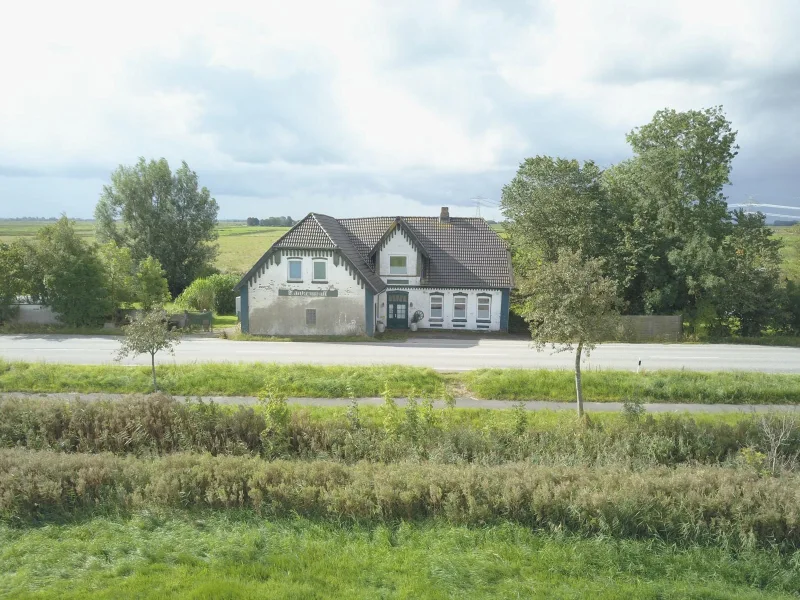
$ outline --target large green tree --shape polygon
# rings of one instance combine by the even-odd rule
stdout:
[[[218,205],[207,188],[199,186],[197,175],[185,162],[173,173],[165,159],[147,161],[142,157],[133,167],[120,166],[111,176],[111,183],[105,186],[95,211],[98,237],[102,240],[113,240],[120,246],[130,247],[134,261],[142,261],[149,256],[156,258],[165,271],[171,294],[176,297],[198,276],[208,271],[217,253],[216,232]]]
[[[87,243],[78,236],[72,223],[64,216],[56,224],[44,227],[37,233],[37,241],[33,249],[36,254],[34,276],[43,278],[41,282],[31,282],[31,286],[40,289],[40,299],[51,307],[65,324],[76,327],[101,325],[112,309],[108,294],[104,267],[97,254],[96,247]]]
[[[109,299],[115,309],[119,308],[135,300],[134,281],[134,264],[129,247],[119,247],[114,241],[109,241],[98,248],[98,255],[103,265],[105,273],[106,287]]]
[[[0,242],[0,324],[14,317],[17,311],[16,303],[19,296],[25,292],[24,255],[25,248],[19,243],[6,244]]]

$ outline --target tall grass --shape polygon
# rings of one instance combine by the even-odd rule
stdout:
[[[657,539],[678,544],[704,543],[731,548],[777,547],[790,552],[800,546],[800,476],[764,477],[751,470],[719,468],[659,468],[635,472],[617,468],[547,468],[518,463],[491,467],[401,463],[396,464],[360,463],[351,466],[325,461],[265,461],[259,458],[181,454],[151,460],[107,454],[71,454],[3,449],[0,453],[0,514],[6,518],[25,519],[80,513],[97,509],[107,511],[146,508],[251,509],[262,515],[283,516],[293,515],[367,523],[392,523],[402,520],[440,519],[453,524],[482,525],[509,521],[539,530],[625,538]]]
[[[50,398],[0,398],[0,446],[75,452],[109,452],[144,456],[186,452],[208,452],[213,454],[277,456],[307,460],[330,459],[350,463],[363,460],[390,462],[414,460],[453,464],[475,463],[489,465],[523,461],[545,465],[622,466],[635,469],[688,463],[739,464],[746,458],[749,465],[770,470],[794,470],[800,449],[800,419],[775,415],[740,415],[733,419],[697,418],[687,415],[664,415],[632,419],[619,415],[593,416],[590,421],[577,421],[570,413],[525,415],[516,411],[436,410],[427,402],[413,403],[402,410],[391,402],[379,407],[359,407],[357,403],[347,409],[296,409],[290,413],[276,398],[262,406],[251,407],[177,401],[164,395],[132,396],[124,400],[61,400]]]
[[[565,534],[543,535],[514,524],[473,528],[436,523],[345,527],[303,519],[265,521],[246,511],[147,511],[127,517],[96,517],[80,522],[19,529],[0,524],[0,597],[49,599],[118,598],[313,598],[370,599],[387,597],[426,598],[752,598],[791,598],[800,585],[800,577],[791,557],[772,551],[742,551],[734,553],[716,548],[694,546],[683,550],[655,541],[597,539],[587,540]]]

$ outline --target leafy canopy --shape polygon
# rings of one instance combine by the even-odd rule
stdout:
[[[130,247],[134,261],[142,261],[151,256],[157,259],[165,271],[171,295],[176,296],[199,275],[209,270],[218,250],[216,229],[218,206],[207,188],[199,186],[197,176],[185,162],[173,174],[165,159],[146,161],[141,157],[137,164],[131,167],[120,166],[111,176],[111,184],[105,186],[95,211],[97,236],[102,240],[113,240],[120,246]]]

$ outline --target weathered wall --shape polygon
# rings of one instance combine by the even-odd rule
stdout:
[[[379,269],[378,274],[386,283],[390,279],[401,279],[407,281],[407,285],[419,285],[421,274],[421,264],[417,253],[408,237],[402,229],[396,228],[390,235],[385,242],[384,246],[379,249],[377,262]],[[390,274],[390,255],[401,255],[407,257],[407,275],[394,275]]]
[[[17,314],[13,320],[14,323],[48,325],[59,324],[57,313],[53,312],[48,306],[36,304],[20,304]]]
[[[261,335],[362,335],[367,333],[365,298],[365,289],[352,269],[331,251],[292,251],[283,250],[281,255],[263,265],[247,284],[248,329],[250,334]],[[313,258],[324,257],[327,262],[327,283],[312,283]],[[303,281],[288,283],[288,258],[300,258],[303,264]],[[316,325],[306,326],[306,309],[317,309]],[[295,295],[280,295],[303,293],[315,293],[321,296]]]
[[[623,331],[621,341],[641,342],[648,341],[676,342],[681,340],[683,325],[681,316],[665,316],[648,315],[644,316],[622,316]]]
[[[497,331],[501,330],[502,312],[502,290],[467,289],[463,290],[424,288],[395,288],[399,291],[408,292],[409,304],[408,314],[410,319],[417,310],[422,310],[425,316],[423,320],[417,324],[420,329],[428,328],[433,329],[455,329]],[[454,305],[453,296],[464,292],[467,296],[467,323],[453,323],[453,316]],[[491,319],[489,323],[477,323],[477,299],[479,294],[488,294],[491,298]],[[440,292],[443,296],[443,321],[430,321],[430,297],[433,292]],[[387,321],[386,292],[379,295],[379,315],[385,324]]]

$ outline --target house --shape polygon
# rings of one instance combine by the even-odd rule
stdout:
[[[448,207],[442,207],[440,217],[384,217],[339,219],[316,213],[310,213],[273,244],[237,285],[242,332],[261,335],[373,335],[380,321],[389,329],[407,329],[414,318],[419,329],[502,331],[508,328],[509,298],[513,278],[508,245],[480,218],[450,218]]]

